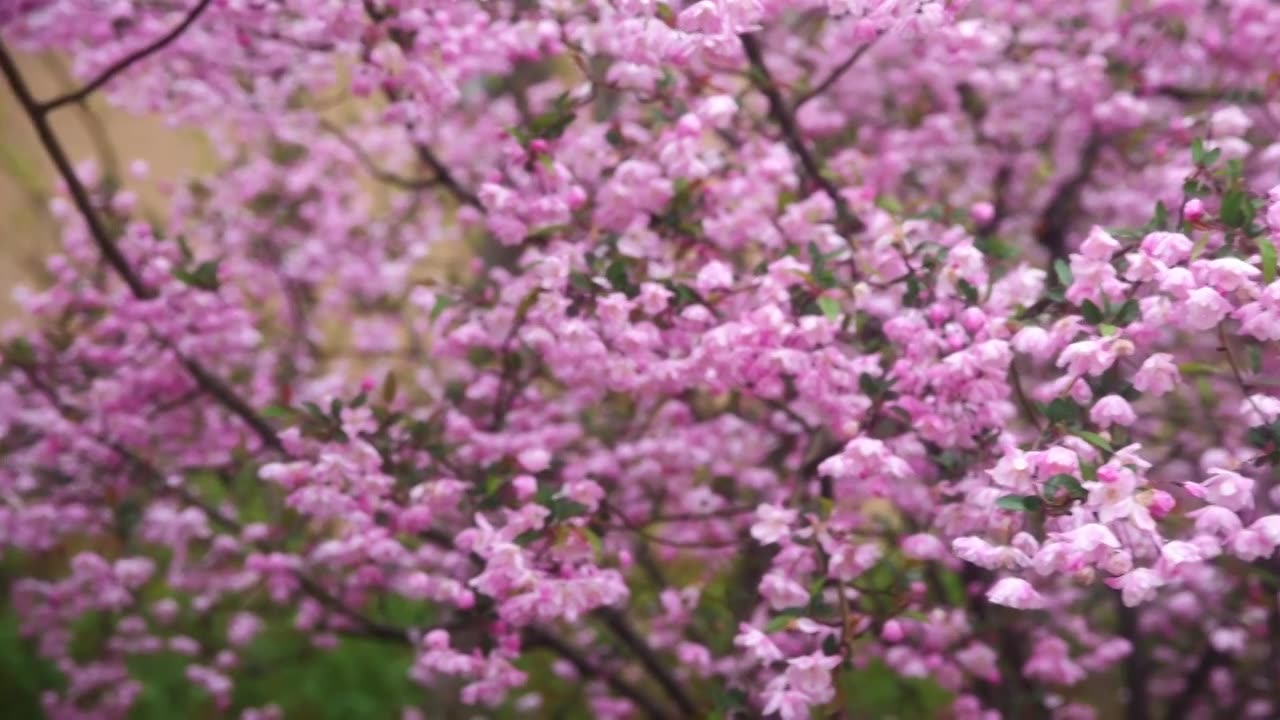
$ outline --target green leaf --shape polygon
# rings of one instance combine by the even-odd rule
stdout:
[[[184,264],[189,264],[194,261],[194,256],[185,236],[186,235],[178,235],[176,239]]]
[[[1093,325],[1098,325],[1103,321],[1104,317],[1102,310],[1096,304],[1091,301],[1086,299],[1082,303],[1080,307],[1083,318],[1089,323]]]
[[[1019,251],[1015,246],[996,237],[982,237],[975,242],[975,246],[986,255],[998,259],[1005,260],[1014,258],[1019,255]]]
[[[817,303],[823,314],[828,320],[835,321],[841,316],[842,312],[841,306],[835,298],[825,295],[818,298]]]
[[[617,259],[610,263],[604,275],[614,289],[625,294],[629,297],[633,297],[637,295],[639,291],[637,287],[630,281],[627,270],[627,265],[625,261],[621,259]]]
[[[881,379],[866,373],[859,374],[859,387],[862,392],[869,397],[876,398],[883,394],[887,388],[887,384]]]
[[[1154,213],[1150,225],[1156,230],[1165,230],[1168,225],[1168,211],[1163,201],[1159,201],[1156,205]]]
[[[1271,430],[1266,425],[1261,425],[1250,428],[1246,434],[1246,439],[1250,446],[1261,449],[1264,448],[1273,441]]]
[[[526,240],[531,241],[548,239],[556,235],[563,233],[572,227],[566,224],[555,224],[537,228],[532,231],[526,236]]]
[[[1108,453],[1114,452],[1110,442],[1099,434],[1088,431],[1080,430],[1073,433],[1091,445]]]
[[[433,322],[438,319],[443,312],[450,306],[451,300],[446,295],[438,295],[430,313],[430,320]]]
[[[518,136],[523,135],[530,138],[554,139],[560,137],[563,133],[576,119],[576,113],[568,93],[562,93],[554,101],[551,109],[530,119],[525,128],[519,128],[513,129],[512,134]]]
[[[185,268],[177,268],[173,270],[173,277],[188,285],[200,289],[210,291],[216,291],[219,287],[218,271],[219,267],[219,261],[203,261],[193,271]]]
[[[1257,240],[1261,257],[1261,266],[1263,277],[1263,282],[1268,285],[1276,279],[1277,271],[1277,251],[1275,246],[1271,239],[1266,237],[1258,237]]]
[[[1115,312],[1114,324],[1121,327],[1127,326],[1140,317],[1141,312],[1139,302],[1135,299],[1129,299]]]
[[[1062,287],[1069,287],[1073,281],[1073,274],[1067,262],[1061,259],[1057,259],[1053,264],[1055,275]]]
[[[818,247],[816,243],[810,242],[808,246],[808,250],[811,260],[811,273],[815,282],[821,287],[830,289],[835,286],[836,282],[835,276],[826,264],[827,258]]]
[[[36,360],[36,356],[35,351],[31,343],[24,338],[17,337],[10,340],[3,349],[3,354],[6,361],[11,363],[20,367],[33,365]]]
[[[665,286],[675,294],[675,308],[682,308],[688,305],[698,303],[704,303],[703,299],[693,288],[686,284],[668,282]]]
[[[588,508],[584,505],[568,498],[559,497],[551,499],[549,506],[552,521],[559,521],[583,515],[587,512]]]
[[[528,530],[515,537],[513,541],[518,545],[522,547],[527,547],[541,538],[543,534],[543,530]]]
[[[716,710],[723,712],[745,708],[749,699],[747,693],[739,689],[725,688],[718,685],[712,688],[712,694],[714,699]]]
[[[979,295],[977,289],[971,283],[961,278],[957,283],[957,288],[968,303],[975,306],[979,300]]]
[[[996,504],[998,508],[1006,510],[1024,512],[1034,512],[1039,510],[1043,504],[1042,500],[1038,496],[1030,495],[1007,495],[998,499]]]
[[[594,294],[598,289],[591,277],[583,273],[575,271],[570,273],[569,278],[569,283],[572,288],[580,292],[590,294]]]
[[[1190,179],[1184,182],[1183,189],[1184,196],[1193,197],[1204,197],[1210,194],[1211,190],[1208,186],[1194,179]]]
[[[1059,424],[1073,424],[1079,422],[1082,416],[1082,409],[1077,403],[1068,398],[1056,398],[1045,408],[1045,415],[1051,422]]]
[[[1197,137],[1193,139],[1190,147],[1191,157],[1194,164],[1199,166],[1205,164],[1204,160],[1205,156],[1204,144],[1202,139]]]
[[[1239,228],[1246,228],[1253,219],[1253,208],[1245,192],[1239,188],[1232,188],[1224,194],[1221,202],[1220,217],[1223,223],[1230,227]]]
[[[1256,345],[1251,345],[1247,347],[1246,352],[1248,356],[1251,371],[1255,373],[1261,372],[1262,359],[1261,354],[1261,349]]]
[[[264,408],[260,411],[260,416],[267,418],[283,418],[290,417],[294,414],[294,410],[288,407],[279,405],[271,405]]]
[[[397,377],[393,371],[388,371],[383,383],[381,394],[383,403],[389,405],[395,398],[398,386],[397,381]]]
[[[792,621],[801,616],[800,612],[795,610],[789,610],[780,613],[769,620],[765,627],[765,632],[768,633],[778,632],[786,629]]]
[[[1047,499],[1055,498],[1059,490],[1065,490],[1069,497],[1076,499],[1084,499],[1088,495],[1081,482],[1071,475],[1063,474],[1058,474],[1051,477],[1045,484],[1043,490],[1043,496]]]

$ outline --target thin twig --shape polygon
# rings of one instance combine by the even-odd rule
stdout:
[[[833,182],[824,175],[815,157],[804,141],[794,117],[765,63],[761,46],[755,34],[745,33],[739,37],[752,69],[751,80],[758,90],[765,95],[772,117],[780,127],[791,149],[799,159],[806,174],[832,201],[835,206],[840,231],[846,235],[858,233],[865,229],[865,224],[851,212],[847,202]]]
[[[569,662],[583,677],[599,677],[616,693],[630,700],[643,710],[651,718],[660,719],[669,717],[669,713],[651,699],[648,695],[629,683],[616,673],[595,667],[579,650],[556,636],[536,626],[532,626],[524,630],[525,645],[529,647],[540,647],[549,649]]]
[[[671,663],[664,662],[641,636],[629,625],[624,617],[612,609],[604,608],[593,613],[603,620],[604,624],[635,654],[648,672],[679,707],[685,716],[692,717],[699,717],[697,704],[670,671]]]
[[[1081,192],[1088,181],[1098,160],[1103,144],[1102,136],[1095,131],[1089,137],[1082,151],[1076,172],[1058,187],[1050,201],[1041,214],[1036,232],[1037,242],[1049,252],[1052,261],[1067,258],[1066,238],[1073,221]]]
[[[1146,647],[1141,637],[1137,609],[1125,606],[1117,594],[1116,601],[1119,634],[1129,642],[1131,649],[1124,662],[1124,672],[1126,689],[1125,716],[1126,720],[1150,720],[1151,716],[1148,682],[1150,670]]]
[[[36,130],[41,142],[72,197],[75,206],[87,225],[91,238],[107,262],[126,284],[135,298],[142,300],[156,298],[156,291],[143,282],[112,238],[90,199],[88,191],[75,172],[62,145],[48,121],[49,108],[38,103],[4,45],[0,42],[0,70],[13,90],[21,106]],[[283,447],[273,427],[228,385],[198,362],[166,343],[201,388],[250,427],[266,446],[278,450]]]
[[[410,190],[426,189],[440,183],[439,179],[434,177],[426,178],[408,178],[386,170],[380,167],[361,145],[347,134],[342,128],[322,118],[319,125],[330,133],[354,154],[359,162],[363,165],[370,176],[381,182]]]
[[[445,165],[438,159],[427,145],[415,142],[414,146],[419,159],[431,169],[435,176],[436,181],[460,202],[483,212],[485,208],[477,196],[462,186]]]
[[[792,104],[791,111],[796,112],[806,103],[827,91],[833,85],[849,70],[854,66],[857,62],[876,42],[881,37],[879,35],[858,48],[826,77],[810,90],[800,95]]]
[[[204,12],[211,4],[213,0],[200,0],[188,13],[183,20],[167,33],[151,43],[127,55],[119,60],[78,90],[62,95],[37,105],[41,113],[48,113],[66,104],[80,102],[137,62],[159,51],[180,37]]]
[[[88,191],[75,172],[66,154],[52,129],[47,117],[48,110],[41,106],[32,93],[4,45],[0,41],[0,68],[34,127],[42,143],[67,187],[74,203],[88,225],[91,236],[103,256],[129,287],[135,296],[142,298],[154,297],[154,291],[147,287],[134,271],[120,250],[110,239],[109,233],[93,207]]]
[[[1190,715],[1197,705],[1196,701],[1199,694],[1206,688],[1213,670],[1224,663],[1226,657],[1211,646],[1204,651],[1195,667],[1187,677],[1180,693],[1170,700],[1166,714],[1166,720],[1182,720]]]

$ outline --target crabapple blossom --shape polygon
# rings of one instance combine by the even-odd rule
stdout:
[[[1280,390],[1280,127],[1275,123],[1280,6],[1266,0],[1192,1],[861,0],[510,2],[184,0],[164,3],[39,0],[0,8],[0,71],[58,182],[32,190],[60,236],[0,343],[0,552],[23,665],[46,661],[52,678],[33,701],[50,718],[121,718],[154,712],[157,696],[191,698],[166,716],[306,717],[311,707],[262,684],[276,646],[302,648],[296,671],[319,684],[330,659],[351,658],[404,691],[375,701],[381,716],[858,717],[1276,717],[1274,629],[1280,621]],[[211,164],[169,180],[100,139],[83,155],[60,137],[64,113],[91,119],[99,100],[126,114],[152,115],[207,142]],[[62,57],[78,89],[41,96],[23,73],[32,52]],[[922,706],[884,707],[871,683],[891,684]]]

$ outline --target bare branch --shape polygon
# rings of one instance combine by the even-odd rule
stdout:
[[[80,102],[136,63],[157,52],[170,44],[183,34],[205,11],[211,4],[213,0],[201,0],[190,10],[183,20],[167,33],[151,43],[123,57],[81,88],[37,105],[42,114],[47,113],[67,104]]]
[[[686,716],[691,717],[699,717],[697,705],[688,693],[670,671],[669,665],[660,659],[648,644],[627,622],[625,618],[612,609],[603,608],[595,613],[605,624],[638,658],[647,671],[653,676]]]
[[[40,140],[72,197],[74,204],[87,225],[91,238],[107,262],[125,283],[136,298],[144,300],[156,297],[156,292],[142,281],[114,241],[92,203],[87,189],[76,174],[64,149],[48,120],[48,110],[41,108],[4,45],[0,42],[0,70],[12,88],[21,106],[36,130]],[[197,361],[184,355],[178,349],[166,344],[175,354],[199,386],[227,409],[246,423],[266,446],[278,450],[282,447],[273,427],[229,386]]]
[[[1095,131],[1090,135],[1082,151],[1076,172],[1060,185],[1041,215],[1036,230],[1036,241],[1049,252],[1052,260],[1065,259],[1067,255],[1066,239],[1076,212],[1081,192],[1088,181],[1097,163],[1103,144],[1103,137]]]
[[[428,188],[440,183],[439,178],[408,178],[386,170],[380,167],[364,148],[346,133],[341,127],[324,119],[320,119],[320,126],[331,134],[353,153],[364,167],[370,176],[381,182],[409,190],[419,190]]]
[[[843,62],[829,73],[828,76],[807,92],[803,93],[793,102],[791,112],[796,112],[805,104],[816,97],[826,92],[833,85],[865,55],[881,36],[877,37],[860,46]]]

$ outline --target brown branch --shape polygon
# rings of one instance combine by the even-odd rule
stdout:
[[[1004,164],[998,170],[994,180],[994,200],[992,217],[977,227],[975,235],[979,239],[989,239],[995,236],[1008,214],[1008,192],[1012,177],[1012,167],[1008,164]]]
[[[239,521],[206,502],[181,485],[167,483],[165,475],[159,468],[118,441],[99,436],[82,428],[84,435],[97,444],[110,450],[140,473],[148,485],[158,493],[174,495],[190,506],[198,508],[216,524],[238,535],[243,533],[244,527]],[[294,570],[292,574],[305,592],[326,607],[352,621],[369,637],[408,644],[410,640],[405,630],[378,622],[349,607],[300,570]],[[52,407],[57,413],[70,422],[77,423],[82,414],[79,410],[64,403],[55,391],[37,375],[32,367],[24,364],[17,366],[31,385]],[[275,549],[263,540],[253,545],[261,551],[268,552]]]
[[[1066,239],[1076,212],[1080,194],[1088,181],[1098,160],[1103,143],[1103,137],[1095,131],[1089,137],[1082,151],[1076,172],[1065,181],[1056,191],[1041,215],[1037,226],[1036,235],[1037,242],[1049,252],[1052,260],[1065,259],[1067,255]]]
[[[685,717],[699,717],[697,704],[670,671],[670,663],[663,661],[640,635],[629,625],[624,617],[612,609],[603,608],[593,613],[602,619],[604,623],[640,661],[648,673],[652,675],[665,692],[677,704]]]
[[[135,297],[144,300],[155,298],[156,292],[142,281],[114,241],[91,201],[88,191],[75,172],[60,141],[48,121],[49,108],[41,106],[36,100],[6,48],[0,42],[0,69],[36,131],[42,144],[71,195],[75,206],[87,225],[91,238],[106,261],[121,278]],[[201,388],[250,427],[266,446],[279,450],[282,446],[273,427],[223,381],[200,364],[166,343]]]
[[[0,42],[0,68],[22,107],[32,123],[42,144],[55,165],[69,192],[76,207],[85,220],[93,240],[106,260],[129,287],[133,294],[140,298],[154,297],[154,291],[147,287],[134,271],[120,250],[111,240],[108,232],[92,205],[88,191],[75,172],[47,118],[48,111],[38,103],[4,45]]]
[[[1183,688],[1179,694],[1170,700],[1166,714],[1166,720],[1182,720],[1190,715],[1191,711],[1195,709],[1197,696],[1207,687],[1212,671],[1226,661],[1226,657],[1210,646],[1204,651],[1195,667],[1187,677]]]
[[[178,24],[167,33],[151,43],[127,55],[119,60],[78,90],[62,95],[37,105],[42,114],[47,113],[67,104],[80,102],[137,62],[159,51],[180,37],[205,11],[211,4],[213,0],[200,0]]]
[[[577,649],[558,637],[536,626],[532,626],[524,630],[525,646],[548,649],[566,660],[584,677],[597,677],[604,681],[615,693],[630,700],[643,710],[651,718],[660,719],[670,717],[669,713],[656,703],[646,694],[616,673],[597,668]]]
[[[827,91],[833,85],[864,56],[881,36],[877,36],[858,48],[843,62],[829,73],[826,77],[810,90],[802,94],[792,103],[791,112],[795,113],[806,103]]]
[[[483,212],[485,208],[477,196],[462,186],[445,165],[438,159],[427,145],[414,142],[415,150],[420,160],[430,168],[435,176],[435,181],[442,186],[460,202]]]
[[[1146,648],[1141,637],[1136,609],[1125,606],[1117,594],[1116,601],[1119,634],[1130,643],[1131,649],[1124,662],[1124,672],[1126,689],[1125,720],[1148,720],[1152,717],[1148,689],[1150,666]]]
[[[354,154],[370,176],[381,182],[409,190],[419,190],[431,187],[440,182],[438,178],[408,178],[386,170],[380,167],[362,146],[361,146],[340,127],[324,119],[320,119],[320,126],[329,132]]]
[[[104,170],[109,177],[121,178],[120,164],[103,123],[90,106],[86,98],[77,103],[81,122],[96,152],[100,158]],[[74,80],[65,67],[57,58],[47,56],[45,65],[59,80],[64,87],[74,87]]]
[[[750,80],[766,98],[771,116],[780,127],[787,142],[799,160],[806,174],[834,203],[841,232],[847,235],[858,233],[865,229],[864,223],[854,215],[836,185],[824,175],[815,157],[802,138],[801,132],[789,107],[765,63],[761,46],[754,34],[746,33],[739,37],[751,67]]]
[[[1259,104],[1266,100],[1265,93],[1255,90],[1189,88],[1172,86],[1164,86],[1152,90],[1151,94],[1162,96],[1183,102],[1212,102],[1229,101],[1240,104]]]

